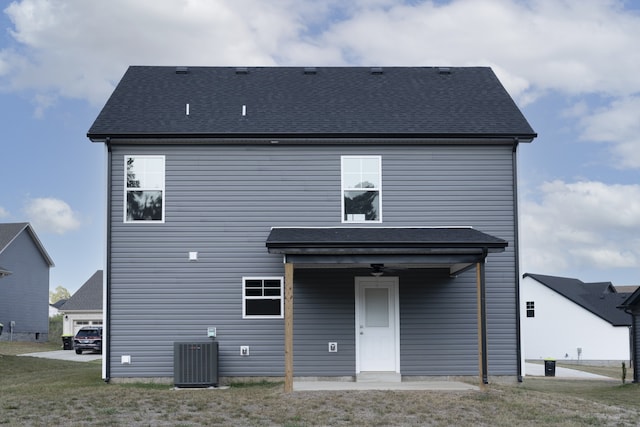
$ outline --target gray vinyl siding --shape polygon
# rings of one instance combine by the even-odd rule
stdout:
[[[510,242],[505,253],[489,255],[486,271],[488,323],[489,375],[517,375],[517,353],[512,164],[512,146],[498,145],[476,146],[358,145],[294,146],[282,145],[202,145],[112,146],[111,255],[111,377],[173,376],[173,341],[205,338],[208,325],[217,327],[221,376],[281,376],[284,371],[284,336],[282,319],[242,319],[242,276],[284,276],[282,256],[268,254],[264,243],[272,226],[341,226],[340,155],[382,155],[382,223],[373,226],[470,226]],[[404,375],[477,375],[476,283],[473,269],[453,280],[437,271],[400,272],[401,368]],[[353,375],[355,368],[354,276],[368,274],[368,270],[295,270],[294,362],[296,375]],[[124,155],[166,155],[165,224],[125,224],[123,220]],[[327,342],[338,341],[339,353],[328,354]],[[240,357],[240,345],[250,345],[250,357]],[[122,354],[132,355],[131,365],[119,364]],[[187,261],[190,250],[199,252],[198,262]]]
[[[37,341],[48,341],[49,275],[49,266],[28,231],[24,230],[16,237],[0,255],[0,265],[13,273],[0,279],[0,323],[4,323],[4,330],[1,336],[0,340],[7,340],[11,339],[10,326],[11,321],[15,321],[15,327],[12,339],[18,341]]]

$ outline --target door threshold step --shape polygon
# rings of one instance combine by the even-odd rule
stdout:
[[[378,371],[364,371],[357,374],[356,381],[359,382],[401,382],[401,374],[396,372]]]

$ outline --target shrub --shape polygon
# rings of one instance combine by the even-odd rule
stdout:
[[[58,314],[49,318],[49,328],[48,341],[51,342],[60,343],[62,333],[63,329],[63,314]]]

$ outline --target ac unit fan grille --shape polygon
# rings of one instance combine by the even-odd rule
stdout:
[[[218,385],[218,342],[212,341],[206,342],[174,342],[174,383],[176,387],[209,387]]]

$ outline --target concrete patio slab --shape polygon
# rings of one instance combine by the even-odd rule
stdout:
[[[383,382],[369,381],[359,382],[337,381],[294,381],[293,387],[294,391],[335,391],[358,390],[382,390],[389,391],[412,390],[445,391],[474,391],[481,389],[477,386],[455,381],[416,381],[394,382]]]

